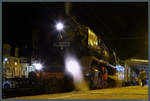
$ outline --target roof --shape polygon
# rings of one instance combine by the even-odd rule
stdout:
[[[135,62],[148,63],[148,60],[136,59],[131,59],[129,60]]]

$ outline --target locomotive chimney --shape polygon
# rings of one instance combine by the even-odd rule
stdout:
[[[65,2],[65,12],[67,16],[70,16],[70,12],[72,4],[70,3],[72,2]]]

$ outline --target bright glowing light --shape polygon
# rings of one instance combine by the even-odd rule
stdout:
[[[66,71],[72,75],[74,79],[74,82],[82,81],[83,79],[82,74],[81,67],[77,59],[76,59],[72,56],[67,56],[65,59],[65,65]]]
[[[36,66],[36,63],[31,64],[34,66]]]
[[[116,69],[119,71],[123,71],[122,72],[125,70],[123,66],[119,65],[116,65]]]
[[[37,71],[38,70],[41,70],[42,69],[42,65],[38,63],[36,66]]]
[[[15,65],[17,65],[17,62],[15,62]]]
[[[56,24],[56,29],[60,31],[61,30],[64,28],[64,25],[60,22]]]
[[[98,45],[98,42],[95,42],[96,46]]]
[[[33,63],[33,65],[37,70],[41,70],[42,69],[42,65],[39,63]]]
[[[65,65],[66,71],[72,75],[74,82],[75,88],[78,90],[88,90],[88,86],[84,80],[83,77],[81,68],[80,64],[76,58],[72,56],[67,56],[65,59]]]
[[[93,69],[97,72],[99,71],[97,69]]]
[[[80,72],[80,67],[78,62],[76,62],[78,61],[73,58],[70,58],[70,57],[66,59],[66,63],[64,64],[66,64],[66,68],[67,72],[71,73],[73,75],[79,75],[81,71]]]
[[[124,67],[120,65],[116,65],[116,68],[118,72],[117,73],[118,78],[119,80],[123,80],[124,78],[124,72],[125,68]]]
[[[4,58],[4,61],[7,62],[9,60],[6,58]]]

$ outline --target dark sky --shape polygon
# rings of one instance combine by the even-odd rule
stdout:
[[[110,50],[114,50],[116,52],[120,59],[135,58],[147,59],[148,57],[148,10],[147,3],[102,3],[98,2],[100,3],[72,3],[71,11],[71,15],[76,16],[79,23],[85,25],[89,26],[95,33],[101,36],[106,45]],[[2,25],[3,23],[3,42],[6,43],[15,43],[26,42],[26,41],[30,43],[32,31],[33,28],[37,28],[42,30],[44,34],[45,33],[46,33],[44,38],[45,38],[53,32],[53,28],[52,27],[57,20],[65,15],[65,12],[64,3],[3,3],[3,11],[2,13],[3,19]]]

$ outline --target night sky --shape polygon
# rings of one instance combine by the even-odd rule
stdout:
[[[77,20],[80,24],[88,26],[98,35],[100,35],[102,39],[105,43],[106,45],[111,51],[114,50],[120,59],[136,58],[147,59],[148,57],[148,8],[147,3],[102,3],[98,2],[100,3],[72,3],[71,11],[70,14],[77,17]],[[25,42],[31,43],[32,30],[35,29],[40,29],[43,34],[41,35],[42,40],[45,40],[45,43],[48,39],[47,36],[51,36],[54,32],[53,26],[58,19],[61,19],[61,17],[65,16],[65,12],[64,3],[8,3],[4,3],[3,1],[2,16],[3,35],[2,33],[3,41],[3,43],[9,43],[15,45]]]

